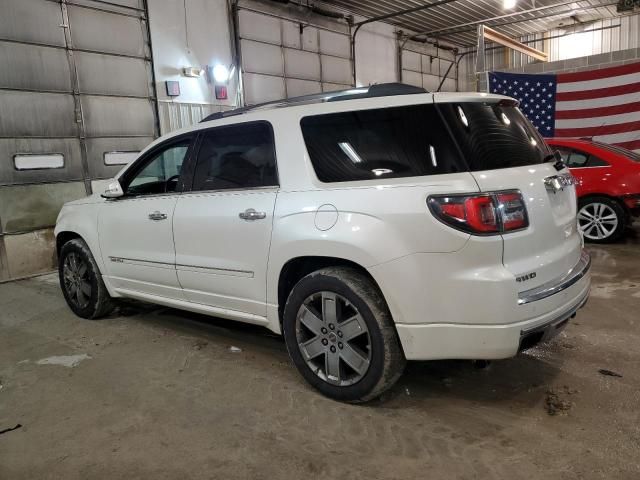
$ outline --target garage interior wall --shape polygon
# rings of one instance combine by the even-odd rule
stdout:
[[[455,66],[455,54],[451,50],[447,50],[430,45],[426,45],[418,42],[409,41],[400,49],[401,59],[401,82],[425,88],[430,91],[436,91],[452,63],[454,64],[442,86],[441,91],[448,92],[457,91],[457,70]]]
[[[307,8],[267,1],[241,0],[238,4],[238,34],[241,38],[240,53],[243,59],[246,102],[252,103],[352,86],[353,82],[350,60],[350,47],[346,22],[310,12]],[[231,65],[234,57],[231,11],[227,0],[148,0],[151,34],[161,130],[164,133],[196,123],[209,113],[232,108],[239,104],[237,97],[238,86],[233,78],[229,83],[227,100],[216,100],[212,84],[206,77],[188,78],[182,75],[182,68],[188,66],[199,67],[216,64]],[[377,22],[363,26],[358,35],[356,45],[357,86],[398,81],[396,28],[389,24]],[[173,98],[167,95],[165,84],[166,80],[179,81],[181,94]],[[319,6],[332,11],[339,11],[335,7],[315,2]],[[300,34],[300,23],[306,26]]]
[[[238,21],[238,36],[240,47],[245,103],[249,105],[286,98],[328,91],[345,89],[352,86],[352,65],[349,29],[348,23],[317,15],[296,6],[283,6],[244,1],[239,3],[237,11]]]
[[[236,103],[237,85],[232,81],[228,86],[228,100],[216,100],[213,87],[206,74],[199,78],[185,77],[182,73],[183,67],[196,67],[203,68],[219,64],[229,66],[233,61],[229,11],[227,0],[148,0],[150,31],[153,48],[154,66],[161,132],[163,134],[196,123],[211,113],[232,108]],[[180,95],[176,97],[167,96],[165,81],[178,81],[180,86]]]
[[[145,10],[143,0],[77,0],[70,4],[64,0],[56,2],[48,0],[3,0],[0,20],[0,138],[0,281],[53,269],[55,265],[54,241],[52,228],[62,203],[88,195],[104,179],[112,177],[131,156],[131,152],[141,151],[157,134],[156,106],[152,80],[151,55]]]
[[[503,49],[489,50],[485,55],[485,65],[488,71],[496,70],[516,72],[539,73],[545,72],[552,73],[574,72],[584,69],[602,68],[637,61],[640,57],[638,50],[640,46],[640,15],[636,14],[617,18],[601,20],[584,25],[583,30],[590,30],[567,35],[571,30],[554,30],[541,34],[530,35],[519,39],[523,41],[533,41],[530,46],[543,50],[549,54],[549,62],[535,62],[531,57],[512,51],[507,52]],[[475,74],[476,54],[471,52],[460,63],[460,90],[481,91],[486,90],[485,79],[482,74],[478,81]],[[557,37],[546,40],[542,40],[543,37]],[[489,42],[488,47],[495,46]]]

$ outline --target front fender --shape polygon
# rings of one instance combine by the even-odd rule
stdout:
[[[87,203],[78,205],[70,204],[65,204],[59,213],[54,231],[56,239],[61,232],[70,232],[80,236],[87,244],[101,272],[105,272],[105,267],[100,248],[98,234],[98,213],[100,204],[94,204]]]

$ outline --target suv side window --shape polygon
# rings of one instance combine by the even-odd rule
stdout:
[[[192,191],[200,191],[230,189],[240,189],[273,186],[278,186],[274,139],[270,123],[259,121],[214,128],[204,132],[198,154],[195,170]]]
[[[353,111],[304,117],[301,121],[301,127],[307,150],[317,176],[321,182],[337,182],[418,176],[466,171],[466,167],[439,114],[433,105],[417,105],[411,106]]]
[[[127,179],[125,181],[123,187],[125,195],[133,196],[169,193],[177,190],[178,182],[180,178],[182,167],[187,155],[188,150],[191,142],[191,138],[187,138],[176,142],[153,154],[130,174],[126,174]]]

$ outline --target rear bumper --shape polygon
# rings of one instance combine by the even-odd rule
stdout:
[[[514,278],[470,280],[462,287],[438,290],[438,298],[428,294],[429,290],[428,279],[422,285],[422,297],[411,291],[405,298],[419,299],[413,302],[412,317],[404,316],[412,319],[417,317],[416,310],[421,309],[423,321],[398,321],[395,315],[397,331],[407,360],[457,359],[494,359],[509,358],[541,341],[546,341],[556,335],[566,326],[567,322],[588,299],[590,288],[590,259],[588,254],[583,253],[574,267],[565,276],[527,291],[516,292],[508,287],[515,285]],[[405,266],[404,274],[409,273],[410,267]],[[454,296],[451,292],[464,292]],[[437,311],[438,317],[430,316]]]
[[[591,283],[587,276],[574,286],[579,288],[579,292],[570,303],[561,308],[535,318],[506,325],[423,324],[397,324],[396,326],[407,360],[462,359],[500,359],[513,357],[520,351],[531,347],[540,342],[548,341],[563,330],[568,322],[587,301]]]

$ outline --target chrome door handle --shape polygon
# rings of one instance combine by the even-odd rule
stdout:
[[[243,212],[239,213],[239,218],[249,221],[262,219],[266,218],[266,213],[264,212],[259,212],[251,208],[249,208]]]
[[[156,211],[149,214],[148,213],[148,218],[151,220],[158,221],[167,219],[167,214],[162,213],[158,211]]]

